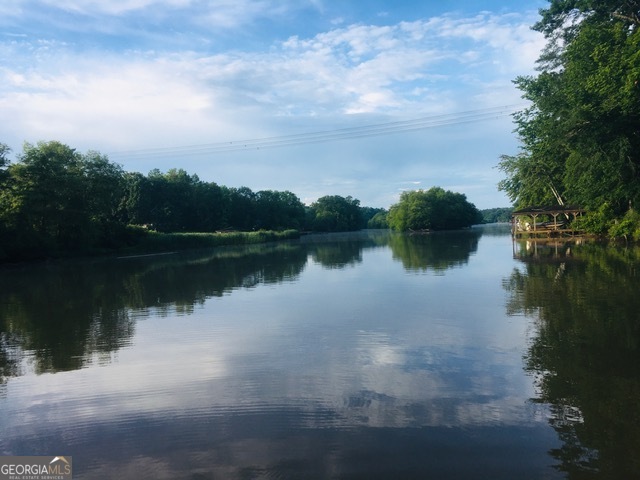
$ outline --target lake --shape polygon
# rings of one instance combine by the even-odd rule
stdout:
[[[640,478],[640,251],[636,248],[571,242],[513,242],[507,226],[486,226],[463,231],[410,236],[382,231],[306,236],[297,241],[144,257],[67,261],[0,270],[0,455],[64,455],[73,457],[74,478],[233,479],[344,479],[400,478],[469,479]]]

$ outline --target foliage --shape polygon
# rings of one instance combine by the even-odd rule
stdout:
[[[190,175],[182,169],[171,169],[165,174],[154,168],[146,177],[138,173],[131,173],[126,175],[127,186],[123,204],[127,221],[134,224],[151,226],[155,230],[163,232],[194,231],[211,231],[222,227],[223,223],[219,209],[223,199],[222,190],[214,183],[204,183],[195,175]]]
[[[305,207],[297,196],[289,191],[283,191],[263,190],[256,193],[256,223],[258,228],[272,230],[281,230],[285,228],[292,228],[299,229],[304,225],[305,217]]]
[[[390,227],[398,231],[421,230],[436,230],[457,229],[471,226],[482,221],[481,215],[474,205],[468,202],[465,195],[445,190],[439,187],[433,187],[427,191],[422,190],[402,192],[399,203],[395,204],[390,208],[387,218]]]
[[[515,83],[532,106],[515,115],[516,130],[522,142],[522,151],[516,156],[502,156],[499,167],[507,176],[499,184],[499,189],[505,191],[517,208],[554,202],[580,205],[593,211],[605,203],[610,205],[615,215],[622,215],[630,204],[636,204],[640,199],[640,34],[638,18],[640,1],[621,2],[609,0],[551,0],[549,8],[541,10],[542,18],[533,28],[544,33],[548,41],[547,48],[539,60],[539,75],[517,78]]]
[[[229,232],[233,231],[258,232],[251,239],[267,239],[262,231],[307,230],[327,232],[358,230],[364,228],[388,228],[387,213],[383,208],[361,207],[358,199],[334,195],[321,198],[306,208],[296,195],[288,191],[262,190],[254,193],[249,187],[231,188],[204,181],[182,169],[151,170],[147,176],[137,172],[124,172],[120,166],[109,161],[107,157],[93,150],[83,154],[61,143],[53,141],[26,145],[14,165],[8,159],[10,148],[0,143],[0,261],[22,260],[64,255],[90,254],[143,245],[155,248],[159,246],[218,244],[214,237],[190,236],[163,236],[158,234]],[[236,240],[227,235],[223,243],[247,243],[247,238],[240,236]]]
[[[367,228],[374,229],[388,229],[389,227],[388,219],[387,218],[388,212],[383,210],[378,212],[372,217],[368,220],[367,224]]]
[[[146,175],[135,172],[124,172],[120,166],[109,161],[107,157],[93,150],[83,154],[59,142],[52,141],[26,145],[14,165],[8,159],[9,147],[0,143],[0,262],[43,258],[52,256],[100,253],[142,244],[154,249],[163,244],[170,248],[187,245],[199,246],[271,240],[263,231],[275,231],[308,229],[318,231],[350,231],[365,228],[371,223],[376,228],[386,228],[385,209],[360,207],[358,200],[351,197],[329,196],[323,197],[309,207],[305,207],[296,195],[288,191],[263,190],[255,192],[246,187],[231,188],[204,181],[182,169],[171,169],[164,173],[155,168]],[[235,231],[256,232],[251,236],[224,237],[190,236],[163,236],[159,233],[210,233]]]
[[[8,156],[9,152],[10,154],[11,149],[5,144],[0,143],[0,170],[0,179],[4,179],[6,176],[6,168],[10,163]]]
[[[0,143],[0,260],[7,255],[6,249],[11,241],[12,233],[6,223],[7,220],[5,212],[9,209],[10,203],[10,197],[5,193],[9,187],[9,176],[6,168],[10,163],[8,156],[11,150],[7,145]]]
[[[626,240],[640,241],[640,214],[631,208],[622,218],[609,227],[608,236],[612,238],[623,238]]]
[[[601,207],[594,211],[589,212],[585,215],[577,218],[573,223],[573,227],[576,229],[592,233],[596,235],[603,235],[607,233],[613,220],[613,213],[609,203],[604,203]]]
[[[298,229],[304,226],[305,208],[292,192],[261,191],[256,193],[245,187],[232,189],[205,182],[181,169],[172,169],[165,173],[155,169],[146,176],[139,173],[125,173],[120,166],[109,161],[107,157],[93,150],[83,154],[63,144],[53,141],[26,145],[14,164],[8,161],[9,147],[0,143],[0,261],[32,259],[71,254],[85,254],[130,247],[135,243],[150,243],[149,231],[166,232],[212,232],[220,230],[275,230]],[[271,238],[258,231],[254,236],[231,242],[247,243],[256,240],[265,241]],[[189,241],[182,239],[171,243],[185,244]],[[129,225],[145,227],[136,230]]]
[[[225,217],[225,229],[248,231],[255,229],[255,221],[256,197],[254,192],[247,187],[233,188],[222,187],[225,200],[225,209],[227,214]]]
[[[360,207],[362,222],[361,228],[366,228],[383,229],[388,228],[386,222],[386,217],[387,211],[382,208],[364,207]]]
[[[354,231],[362,228],[362,215],[358,200],[348,196],[347,198],[336,195],[321,197],[311,205],[308,214],[308,220],[310,229],[314,231],[330,232],[347,231]]]
[[[172,169],[164,174],[157,169],[151,171],[147,177],[137,173],[126,174],[127,189],[123,204],[127,219],[131,223],[150,226],[154,230],[162,232],[209,232],[223,230],[234,230],[251,231],[260,229],[279,230],[290,228],[299,229],[303,226],[305,217],[304,206],[296,195],[288,191],[281,192],[269,190],[254,192],[247,187],[233,188],[222,187],[213,182],[203,182],[195,175],[189,175],[182,169]]]
[[[505,223],[510,222],[512,213],[514,209],[509,207],[503,208],[495,208],[479,210],[482,216],[482,223]]]
[[[41,256],[52,251],[64,251],[104,247],[120,229],[119,205],[123,183],[123,172],[118,165],[110,163],[106,158],[95,152],[89,152],[84,155],[58,142],[40,142],[36,146],[26,143],[17,163],[8,165],[4,173],[3,186],[0,196],[0,216],[7,236],[4,243],[4,256],[19,255]]]

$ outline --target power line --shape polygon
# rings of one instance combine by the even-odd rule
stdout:
[[[234,152],[288,147],[309,144],[322,143],[402,133],[444,126],[471,123],[509,116],[524,105],[505,105],[481,109],[419,118],[411,120],[391,122],[331,130],[252,139],[193,145],[112,152],[110,156],[131,158],[150,157],[212,155]]]

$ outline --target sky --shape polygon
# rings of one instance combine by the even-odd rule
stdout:
[[[462,193],[479,208],[507,207],[511,202],[496,187],[503,175],[496,167],[502,154],[517,155],[520,146],[510,114],[526,106],[513,82],[517,76],[535,74],[535,62],[545,44],[543,36],[531,30],[547,0],[135,0],[2,0],[0,7],[0,142],[10,146],[14,162],[26,143],[57,140],[83,152],[97,150],[128,171],[144,173],[180,168],[208,183],[259,190],[289,190],[308,205],[323,195],[352,196],[364,206],[387,208],[397,202],[402,191],[438,187]]]

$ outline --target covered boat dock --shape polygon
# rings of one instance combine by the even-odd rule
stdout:
[[[567,236],[573,236],[581,234],[572,227],[572,222],[578,217],[584,214],[585,210],[576,206],[540,206],[538,207],[530,207],[514,211],[511,216],[511,227],[512,235],[517,238],[531,238]]]

